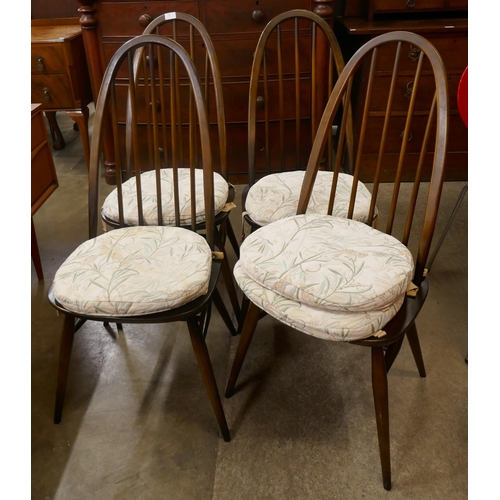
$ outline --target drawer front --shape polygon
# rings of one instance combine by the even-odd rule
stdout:
[[[399,76],[396,82],[393,100],[392,109],[396,111],[408,110],[411,97],[414,90],[414,79],[411,74],[410,76]],[[385,112],[387,104],[392,76],[377,76],[374,80],[372,97],[370,111],[380,111]],[[430,75],[423,75],[420,80],[415,106],[416,111],[421,111],[430,110],[435,90],[435,84],[434,77]],[[454,110],[457,109],[457,91],[460,75],[454,74],[448,76],[448,84],[450,109]]]
[[[436,48],[440,54],[444,62],[447,71],[458,71],[462,72],[468,64],[468,40],[467,36],[444,37],[428,36],[427,38]],[[403,43],[400,60],[400,71],[411,70],[415,71],[417,64],[420,50],[413,47],[409,44]],[[396,46],[387,46],[380,49],[377,64],[377,70],[383,70],[392,71],[396,50]],[[430,69],[429,61],[425,61],[423,70]]]
[[[138,2],[108,3],[99,5],[97,14],[102,35],[104,37],[109,36],[130,37],[142,34],[146,26],[154,19],[160,15],[169,12],[181,12],[190,14],[197,18],[200,17],[197,1],[174,1],[172,2]]]
[[[32,116],[31,123],[31,149],[32,151],[45,140],[47,139],[47,135],[45,121],[44,116],[42,112],[39,112]]]
[[[395,12],[420,12],[430,10],[444,10],[446,7],[447,0],[373,0],[374,7],[373,9],[374,13]]]
[[[71,88],[69,79],[67,75],[58,74],[56,75],[37,76],[33,75],[31,79],[31,102],[41,102],[44,109],[69,109],[75,106],[71,92]]]
[[[63,43],[54,43],[50,44],[31,44],[31,74],[36,75],[66,73],[65,52],[65,48]]]
[[[311,0],[290,0],[279,2],[275,0],[261,0],[257,2],[254,0],[222,0],[205,0],[205,24],[209,33],[226,33],[251,32],[260,33],[269,21],[279,14],[294,9],[304,9],[311,10]]]
[[[58,182],[52,156],[48,142],[45,143],[45,144],[38,152],[31,162],[31,198],[32,214],[36,211],[58,186]]]

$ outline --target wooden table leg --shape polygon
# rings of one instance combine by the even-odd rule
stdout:
[[[81,110],[75,110],[67,111],[67,115],[72,118],[78,127],[80,134],[83,146],[87,167],[89,170],[90,153],[89,134],[88,129],[89,115],[89,111],[87,106],[83,106]]]
[[[31,218],[31,255],[37,275],[39,280],[43,280],[44,278],[41,261],[36,236],[34,225],[33,218]]]
[[[56,117],[56,111],[45,111],[45,114],[49,123],[49,126],[53,143],[52,145],[54,150],[60,150],[64,149],[65,145],[64,139],[57,122]]]

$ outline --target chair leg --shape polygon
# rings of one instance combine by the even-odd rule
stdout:
[[[225,397],[228,398],[233,395],[234,388],[250,343],[261,315],[261,311],[255,304],[251,303],[250,304],[243,327],[230,374],[227,384],[225,393]]]
[[[224,441],[230,442],[230,435],[215,378],[207,347],[196,319],[191,317],[187,322],[193,348],[203,380],[216,416]]]
[[[232,336],[236,336],[238,332],[236,330],[225,305],[217,289],[215,289],[212,298],[213,298],[213,302],[217,309],[220,315],[230,332]]]
[[[402,335],[400,339],[393,343],[388,346],[385,355],[385,359],[386,369],[387,373],[388,373],[399,352],[401,347],[404,340],[404,335]]]
[[[61,421],[67,383],[72,348],[74,337],[74,333],[75,317],[69,314],[65,314],[60,346],[60,351],[58,375],[57,383],[54,419],[54,424],[59,424]]]
[[[247,315],[250,304],[250,300],[244,295],[242,300],[241,311],[240,317],[238,323],[238,333],[242,333],[241,332],[245,322],[246,315]]]
[[[412,352],[415,361],[417,366],[420,377],[425,378],[426,376],[426,372],[423,359],[416,326],[414,321],[406,333]]]
[[[387,372],[385,361],[384,351],[382,347],[372,347],[372,383],[376,418],[380,456],[383,480],[383,485],[386,490],[391,490],[391,485],[390,447],[389,422],[388,393]]]
[[[235,253],[238,259],[239,259],[240,256],[239,251],[239,243],[234,232],[230,219],[228,217],[227,222],[227,235]]]

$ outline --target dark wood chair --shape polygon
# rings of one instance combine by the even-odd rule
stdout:
[[[240,246],[240,258],[234,269],[237,283],[251,302],[244,324],[225,392],[227,398],[231,396],[251,340],[261,317],[267,314],[304,333],[328,340],[347,342],[371,348],[372,380],[384,489],[391,489],[391,477],[387,375],[406,337],[409,342],[421,378],[426,375],[416,327],[416,319],[428,294],[429,284],[426,278],[426,263],[436,222],[444,176],[444,166],[449,124],[449,103],[446,72],[440,55],[429,41],[416,34],[396,31],[373,38],[357,51],[346,65],[331,94],[318,128],[307,167],[296,215],[270,224],[249,235]],[[353,105],[353,112],[361,112],[366,125],[355,137],[353,183],[347,219],[331,216],[331,208],[334,203],[335,185],[340,169],[335,168],[329,208],[325,215],[305,213],[329,138],[333,121],[348,101],[355,86],[359,97]],[[383,127],[369,131],[380,135],[380,144],[371,178],[372,199],[366,224],[352,219],[356,186],[365,154],[364,145],[370,118],[381,105],[385,111]],[[384,153],[388,141],[399,141],[398,167],[391,183],[382,186],[379,178],[388,155]],[[392,104],[406,91],[408,78],[413,81],[413,89],[404,114],[392,112]],[[384,77],[386,91],[384,104],[371,102],[374,79]],[[338,154],[345,146],[347,115],[342,113],[340,122]],[[379,204],[378,229],[371,227],[375,205]],[[421,182],[424,172],[431,175],[430,182]],[[417,56],[415,63],[406,56],[410,53]],[[392,71],[379,71],[388,63]],[[358,78],[360,70],[369,77]]]
[[[219,230],[216,234],[216,243],[227,256],[224,246],[227,236],[230,241],[236,254],[239,255],[239,246],[229,218],[230,212],[234,207],[234,187],[228,182],[226,126],[221,75],[216,53],[212,42],[203,24],[196,18],[188,14],[176,12],[169,12],[159,16],[150,22],[142,34],[156,34],[170,38],[178,42],[187,50],[197,69],[202,87],[210,126],[215,176],[216,196],[216,226]],[[188,130],[185,126],[189,119],[189,109],[194,112],[192,94],[188,94],[185,73],[174,62],[172,74],[158,59],[160,77],[174,76],[171,80],[165,81],[165,92],[170,92],[169,88],[170,82],[175,87],[171,90],[179,97],[181,103],[174,111],[165,109],[160,98],[156,96],[156,105],[152,106],[152,95],[142,92],[148,88],[142,86],[142,76],[147,70],[147,52],[138,49],[133,62],[136,90],[146,102],[143,107],[149,113],[141,119],[150,125],[144,135],[154,133],[152,114],[156,111],[159,120],[161,108],[163,113],[161,120],[169,130],[173,124],[181,129]],[[197,138],[184,132],[185,136],[182,147],[177,146],[169,152],[161,146],[159,153],[163,168],[171,168],[174,161],[182,168],[199,167],[199,150],[197,144]],[[240,317],[240,306],[228,259],[224,258],[222,265],[222,272],[227,291],[236,318]],[[117,217],[116,193],[112,193],[104,203],[102,211],[102,218],[110,227],[118,227],[120,223]],[[131,151],[131,119],[127,121],[126,142],[126,176],[131,177],[133,173]],[[154,163],[154,151],[144,148],[144,156],[139,159],[145,178],[152,176],[150,172]],[[204,225],[202,209],[197,215],[198,224]],[[125,220],[125,224],[136,224],[136,218]],[[172,196],[165,193],[163,202],[168,203]],[[143,184],[143,190],[154,188],[153,184]],[[166,217],[162,223],[169,224],[173,221]],[[145,143],[145,136],[138,139]],[[129,105],[128,116],[132,112]]]
[[[340,47],[332,29],[324,19],[307,10],[296,9],[278,15],[266,25],[257,43],[250,77],[248,139],[248,162],[249,184],[243,189],[242,199],[244,218],[252,231],[269,223],[295,213],[304,173],[322,112],[335,82],[344,67],[344,61]],[[349,173],[351,169],[349,162],[352,158],[352,151],[349,147],[343,155],[334,155],[335,142],[332,134],[328,134],[328,145],[322,158],[320,178],[308,208],[309,212],[321,212],[328,201],[328,191],[336,161]],[[338,193],[334,210],[337,215],[346,214],[352,176],[343,172],[338,177]],[[370,200],[370,193],[360,182],[355,218],[363,219],[367,216]],[[348,136],[348,144],[352,145],[352,121],[349,113],[345,132]],[[326,55],[319,61],[317,47],[325,47]],[[304,37],[303,32],[310,33],[310,37]],[[285,53],[294,55],[285,57]]]
[[[96,107],[91,148],[89,179],[89,223],[90,239],[78,247],[58,270],[49,293],[50,301],[64,316],[54,422],[61,422],[73,338],[79,327],[88,320],[109,323],[155,323],[186,322],[196,358],[224,440],[229,442],[230,436],[205,340],[210,320],[211,304],[222,302],[216,288],[223,255],[216,242],[214,175],[206,104],[198,73],[187,51],[172,39],[156,35],[143,35],[126,42],[113,56],[105,73]],[[175,115],[179,111],[180,99],[173,86],[169,85],[167,94],[162,83],[175,77],[174,71],[183,72],[187,92],[192,95],[186,133],[195,136],[201,155],[200,168],[182,170],[175,154],[167,177],[163,174],[160,147],[166,154],[181,148],[186,134],[180,126],[168,128],[162,120],[166,112]],[[99,183],[103,177],[101,171],[103,132],[105,123],[111,127],[116,147],[116,194],[120,227],[96,236],[99,218]],[[141,170],[140,155],[143,144],[152,154],[152,176],[146,181],[155,184],[155,201],[140,190],[145,181]],[[122,173],[127,165],[125,154],[117,145],[127,131],[123,123],[130,106],[132,177],[126,182]],[[151,114],[152,123],[146,126],[145,118],[137,112],[137,100],[148,95],[152,102],[160,102],[160,112]],[[148,63],[137,90],[133,68],[134,53],[143,48],[147,55]],[[126,217],[132,217],[134,207],[137,224],[125,224]],[[198,211],[203,211],[204,219],[202,227],[197,222]],[[167,211],[161,200],[172,198]],[[188,184],[187,193],[179,181],[180,177]],[[173,219],[169,225],[165,225],[165,218]],[[123,76],[128,78],[128,84],[124,84]]]

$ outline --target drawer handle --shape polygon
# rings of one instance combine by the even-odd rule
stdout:
[[[410,44],[410,50],[408,56],[409,59],[414,62],[418,61],[421,50],[421,49]]]
[[[410,142],[412,139],[412,134],[410,131],[407,142]],[[404,135],[404,131],[401,131],[400,136],[399,134],[400,139],[403,139]]]
[[[37,59],[37,68],[39,71],[43,71],[45,69],[44,65],[44,61],[42,56],[38,56]]]
[[[139,17],[139,24],[143,27],[147,27],[150,23],[152,21],[152,17],[151,16],[147,14],[144,14]]]
[[[252,12],[252,17],[253,21],[260,24],[261,23],[264,21],[265,15],[263,11],[259,9],[257,9]]]
[[[256,107],[259,109],[263,109],[264,107],[265,100],[263,96],[258,96],[256,100]]]
[[[404,97],[410,100],[412,95],[413,90],[413,86],[414,82],[412,81],[407,84],[405,94],[404,92]]]
[[[49,93],[50,91],[50,89],[46,87],[44,87],[43,90],[44,97],[43,98],[45,102],[49,102],[51,101],[51,97]]]
[[[411,8],[415,7],[416,3],[416,0],[407,0],[406,2],[406,6],[409,8]]]

